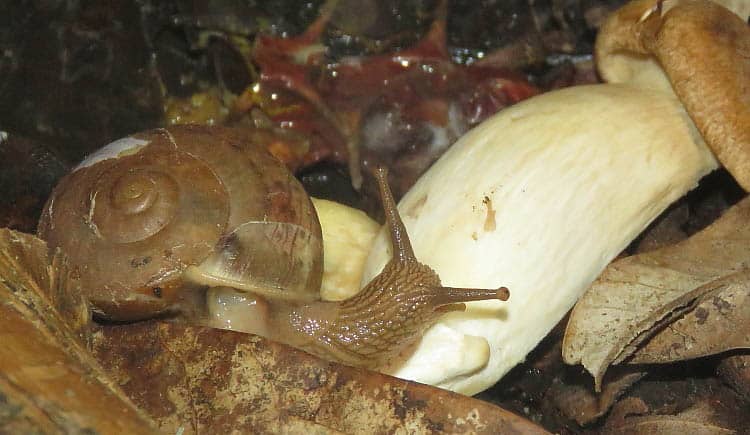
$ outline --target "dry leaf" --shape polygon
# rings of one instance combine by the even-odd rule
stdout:
[[[0,232],[0,268],[4,285],[13,286],[12,290],[16,299],[34,310],[38,318],[53,324],[65,325],[84,344],[90,343],[90,314],[87,303],[81,293],[74,288],[75,284],[71,278],[67,262],[62,254],[49,255],[45,242],[33,236],[2,228]]]
[[[713,435],[736,434],[734,429],[727,428],[714,421],[715,417],[710,407],[705,403],[701,403],[676,415],[653,415],[639,416],[649,411],[648,406],[638,398],[630,398],[621,402],[615,410],[602,431],[603,435],[634,435],[649,434],[672,435]]]
[[[604,435],[639,435],[650,434],[673,435],[683,435],[687,434],[696,435],[707,435],[738,434],[735,430],[720,427],[712,424],[696,421],[685,420],[679,417],[671,416],[654,416],[650,417],[645,417],[629,418],[621,425],[609,428],[602,432]]]
[[[567,364],[581,363],[593,376],[598,391],[604,373],[611,364],[618,364],[628,357],[655,332],[694,309],[697,301],[717,290],[719,282],[710,284],[714,281],[742,271],[750,262],[750,199],[745,199],[728,211],[712,225],[687,240],[666,248],[622,259],[609,265],[574,308],[569,321],[563,343],[563,357]],[[738,347],[725,341],[740,326],[736,325],[728,330],[723,330],[721,338],[714,335],[706,336],[706,340],[718,342],[713,351]],[[713,315],[711,321],[722,317]]]
[[[644,372],[623,371],[608,378],[604,383],[602,390],[599,394],[592,392],[589,386],[580,384],[568,385],[560,383],[553,384],[545,395],[545,399],[553,401],[557,409],[561,411],[567,418],[574,420],[580,425],[590,424],[606,413],[610,408],[628,388],[644,376]]]
[[[690,359],[710,355],[737,348],[750,348],[750,268],[705,285],[713,289],[699,298],[699,303],[690,311],[658,332],[635,353],[628,363],[663,363]]]
[[[0,228],[0,362],[0,433],[153,433],[154,423],[133,405],[120,389],[113,384],[85,347],[88,334],[89,311],[70,278],[61,254],[49,255],[46,244],[33,236]]]
[[[410,433],[547,433],[529,421],[488,403],[446,391],[372,372],[323,361],[287,346],[239,332],[159,322],[145,322],[137,324],[105,326],[95,334],[95,354],[133,400],[156,420],[162,431],[174,433],[227,433],[233,430],[246,433],[282,433],[305,427],[305,432],[313,432],[358,434],[391,433],[408,428]]]

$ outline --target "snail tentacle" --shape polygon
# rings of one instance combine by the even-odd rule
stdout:
[[[503,301],[508,300],[510,294],[508,288],[503,286],[496,289],[484,289],[462,288],[448,287],[440,286],[433,289],[436,294],[436,298],[435,302],[444,305],[470,301],[478,301],[492,299],[497,299]]]
[[[376,179],[387,223],[391,238],[391,242],[394,250],[393,258],[403,262],[416,260],[405,226],[402,221],[398,212],[397,206],[387,182],[388,172],[385,167],[379,166],[374,169],[373,174]]]

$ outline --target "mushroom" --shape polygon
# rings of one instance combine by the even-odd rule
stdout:
[[[727,6],[733,7],[737,14],[711,1],[702,0],[669,1],[639,0],[628,4],[610,17],[601,30],[596,47],[596,54],[600,73],[607,82],[614,83],[630,82],[643,87],[656,86],[673,90],[685,107],[704,138],[720,161],[746,191],[750,190],[750,30],[747,24],[738,14],[744,14],[745,21],[750,11],[750,2],[727,1]]]
[[[750,75],[750,29],[744,21],[750,13],[750,2],[734,4],[743,18],[716,4],[706,1],[690,1],[662,3],[639,1],[628,5],[613,15],[603,27],[596,48],[602,75],[609,80],[623,82],[633,81],[639,86],[647,87],[656,83],[664,84],[680,97],[692,119],[719,160],[745,190],[750,188]],[[731,240],[741,240],[741,234],[726,235],[733,229],[744,227],[746,216],[741,213],[747,203],[741,202],[714,224],[684,242],[656,251],[619,260],[608,267],[572,311],[563,342],[563,359],[570,364],[581,363],[594,377],[595,389],[600,390],[606,368],[628,359],[653,333],[648,328],[663,329],[670,313],[676,312],[698,293],[698,287],[709,287],[708,281],[742,270],[744,262],[740,254],[744,248],[741,243],[732,251],[730,244],[721,244],[721,237]],[[668,346],[672,358],[702,356],[711,352],[692,342],[685,330],[674,324],[664,330],[680,330],[678,341],[691,351],[680,354],[679,347]],[[620,315],[613,311],[602,315],[624,299],[631,305],[639,289],[643,298],[637,310],[627,309]],[[653,82],[637,79],[637,66],[649,61],[652,77],[660,77]],[[630,362],[657,362],[657,358],[647,359],[647,351]],[[606,315],[606,330],[597,330],[596,321],[600,321]],[[706,328],[703,319],[700,326],[715,336],[719,327]],[[727,277],[721,287],[730,286],[731,279]],[[653,340],[651,349],[657,349],[659,340]],[[718,345],[729,345],[732,339],[727,339]],[[681,258],[686,265],[679,265],[677,258]],[[653,65],[662,65],[662,70],[655,69]],[[713,294],[714,303],[719,297]]]
[[[392,374],[472,395],[493,384],[521,360],[554,327],[606,265],[666,207],[696,185],[699,179],[719,165],[710,149],[747,188],[744,151],[748,146],[748,70],[748,29],[744,22],[724,9],[705,1],[688,1],[663,4],[654,0],[633,2],[611,17],[597,44],[598,65],[605,80],[622,83],[573,87],[537,96],[500,112],[462,137],[408,192],[398,205],[417,256],[441,275],[446,286],[493,287],[502,282],[514,291],[509,303],[501,305],[493,301],[471,302],[464,313],[451,313],[426,333],[418,347],[399,364],[388,368]],[[367,282],[387,260],[387,238],[381,232],[372,248],[362,281]],[[467,358],[465,343],[487,340],[489,358]],[[640,39],[624,37],[637,30]],[[469,351],[482,352],[482,346],[476,345]]]

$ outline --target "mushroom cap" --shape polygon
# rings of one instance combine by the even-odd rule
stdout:
[[[750,26],[744,21],[750,9],[750,2],[726,2],[736,13],[714,2],[706,0],[684,0],[661,3],[654,0],[638,0],[630,3],[610,16],[600,32],[596,47],[597,64],[603,78],[610,83],[628,82],[660,89],[671,89],[678,96],[707,143],[719,160],[745,190],[750,190]]]
[[[194,285],[218,284],[239,287],[290,299],[317,300],[322,272],[322,246],[319,223],[309,200],[302,187],[282,165],[249,137],[227,128],[199,126],[176,126],[139,133],[114,142],[87,158],[60,182],[48,200],[38,227],[39,235],[53,248],[59,247],[67,253],[85,292],[99,314],[115,320],[146,318],[176,307],[184,295],[183,290]]]

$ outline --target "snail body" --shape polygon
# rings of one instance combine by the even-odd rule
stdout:
[[[179,126],[143,132],[114,142],[85,160],[60,182],[46,204],[37,232],[53,249],[59,247],[67,253],[98,316],[119,321],[133,321],[186,310],[185,297],[209,288],[208,295],[230,290],[248,297],[246,316],[256,316],[245,330],[293,345],[323,357],[355,365],[374,367],[385,363],[409,346],[445,311],[462,310],[464,301],[507,298],[507,289],[490,290],[442,288],[437,274],[416,260],[387,185],[384,170],[376,171],[394,249],[393,259],[381,273],[353,297],[337,303],[319,300],[323,260],[321,228],[311,201],[292,174],[245,133],[219,127]]]

